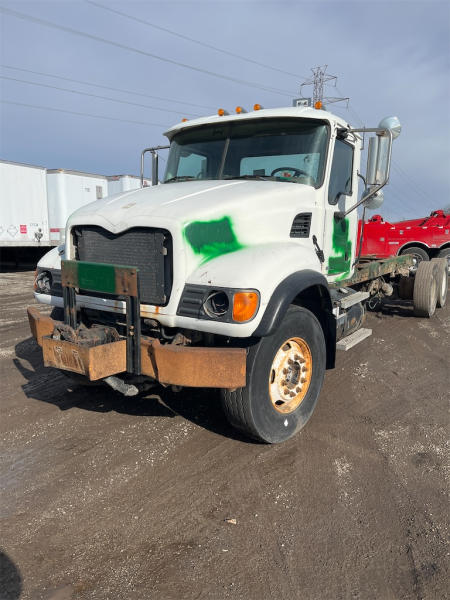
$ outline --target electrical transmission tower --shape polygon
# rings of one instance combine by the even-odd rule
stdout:
[[[294,100],[294,105],[300,105],[305,103],[301,100],[307,100],[309,105],[311,105],[316,108],[322,108],[326,104],[345,101],[348,108],[349,97],[338,97],[324,96],[324,86],[328,81],[333,81],[335,87],[336,85],[337,76],[331,75],[326,73],[328,64],[323,66],[319,66],[311,69],[313,76],[305,81],[300,86],[300,94],[301,98]],[[303,87],[309,85],[313,85],[313,93],[312,98],[306,98],[303,94]]]

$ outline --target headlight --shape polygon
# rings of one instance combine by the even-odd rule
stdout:
[[[214,288],[206,286],[191,284],[186,284],[177,311],[177,315],[201,319],[207,319],[229,323],[242,323],[247,322],[254,318],[258,311],[260,300],[260,296],[258,290],[243,290],[228,288]]]
[[[47,271],[42,271],[37,274],[35,281],[34,288],[36,292],[46,294],[50,294],[52,283],[52,275]]]
[[[225,316],[229,309],[230,303],[227,294],[223,291],[213,291],[208,295],[206,299],[203,303],[203,307],[207,315],[213,318]]]

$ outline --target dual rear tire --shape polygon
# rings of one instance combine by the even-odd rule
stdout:
[[[447,264],[445,259],[434,259],[430,262],[422,262],[418,265],[415,277],[413,295],[414,315],[421,317],[432,317],[437,307],[441,307],[445,306],[448,289],[448,285]]]

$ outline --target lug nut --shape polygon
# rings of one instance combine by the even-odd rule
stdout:
[[[286,387],[284,390],[284,394],[287,395],[289,394],[289,391]]]
[[[301,388],[299,387],[298,388],[297,386],[296,391],[298,394],[301,390]]]
[[[294,358],[296,361],[300,360],[300,355],[296,354],[294,357]]]
[[[301,383],[305,383],[306,382],[306,378],[302,378],[301,381]]]
[[[282,372],[283,374],[287,374],[288,373],[288,369],[286,368],[284,368]]]
[[[295,397],[296,393],[295,395],[295,392],[290,392],[290,396],[293,397]]]

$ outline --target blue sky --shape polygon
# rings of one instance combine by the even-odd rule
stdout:
[[[232,111],[237,104],[250,108],[256,101],[267,107],[288,106],[298,94],[300,82],[311,75],[310,67],[327,64],[329,73],[338,75],[338,89],[326,89],[331,96],[350,96],[350,109],[337,105],[329,107],[355,125],[376,126],[382,117],[393,113],[399,117],[404,128],[394,147],[391,181],[386,190],[382,214],[391,219],[427,214],[435,208],[450,205],[450,2],[368,1],[345,2],[335,1],[196,0],[145,2],[94,0],[100,4],[135,17],[137,21],[100,8],[85,0],[44,2],[0,0],[0,6],[145,52],[143,54],[0,12],[1,64],[129,91],[122,92],[2,67],[0,83],[1,101],[50,107],[64,111],[96,115],[91,117],[4,103],[0,104],[0,158],[55,168],[66,168],[103,173],[138,173],[141,148],[164,143],[163,131],[186,116],[213,114],[219,106]],[[197,44],[149,26],[145,21],[269,66],[272,70]],[[124,103],[10,80],[13,78],[111,98]],[[217,74],[213,76],[150,57],[146,52]],[[227,77],[249,83],[232,82]],[[259,88],[277,89],[279,93]]]

